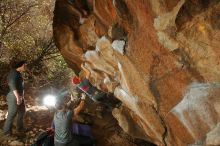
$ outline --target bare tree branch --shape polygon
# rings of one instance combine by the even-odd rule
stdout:
[[[38,5],[36,4],[32,5],[30,5],[20,14],[19,14],[14,18],[12,18],[12,15],[9,19],[8,24],[4,25],[2,31],[1,30],[0,40],[2,40],[2,39],[7,32],[7,31],[11,26],[17,22],[31,10],[31,8],[32,8]],[[11,14],[10,12],[10,16],[13,12],[13,10]],[[3,16],[2,16],[3,18],[5,17]]]
[[[54,57],[55,56],[49,57],[52,55],[58,53],[58,51],[55,47],[53,40],[53,38],[51,38],[49,42],[47,43],[49,44],[43,44],[42,48],[43,48],[41,52],[36,59],[32,60],[30,64],[30,66],[33,66],[44,60],[50,59],[60,56],[58,55]],[[49,58],[46,58],[47,57]]]

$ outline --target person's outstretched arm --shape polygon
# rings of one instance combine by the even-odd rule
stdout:
[[[79,104],[75,109],[74,107],[74,116],[77,116],[83,108],[85,104],[85,100],[86,96],[85,94],[82,94],[81,100]]]
[[[71,97],[70,101],[67,102],[66,106],[69,110],[70,109],[72,102],[73,104],[74,98],[72,94],[71,93]]]

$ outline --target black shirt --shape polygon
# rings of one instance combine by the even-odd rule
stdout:
[[[9,74],[8,77],[8,82],[10,90],[10,92],[14,92],[12,91],[17,90],[20,96],[23,96],[24,88],[23,78],[22,77],[20,72],[16,71],[16,69],[12,69]]]

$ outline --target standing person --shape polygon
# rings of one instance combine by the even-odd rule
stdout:
[[[69,109],[71,103],[73,99],[72,100],[72,96],[71,99],[68,103],[66,100],[67,99],[61,99],[57,101],[56,106],[57,111],[55,112],[53,122],[54,122],[55,130],[54,142],[55,146],[79,146],[79,142],[72,136],[72,119],[73,117],[78,115],[79,113],[83,108],[85,103],[84,101],[86,96],[84,95],[86,94],[82,94],[81,100],[78,106],[72,110]]]
[[[25,71],[26,69],[27,62],[25,61],[19,61],[10,72],[8,76],[8,83],[10,90],[10,91],[7,95],[8,113],[7,119],[6,120],[4,124],[3,131],[5,135],[11,135],[12,133],[12,125],[15,117],[17,114],[17,127],[16,127],[18,132],[24,132],[26,131],[24,127],[23,122],[25,112],[24,93],[24,84],[23,79],[21,73]]]

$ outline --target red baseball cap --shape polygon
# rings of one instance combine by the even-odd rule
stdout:
[[[80,79],[76,76],[75,75],[72,79],[72,84],[79,84],[80,83]]]

